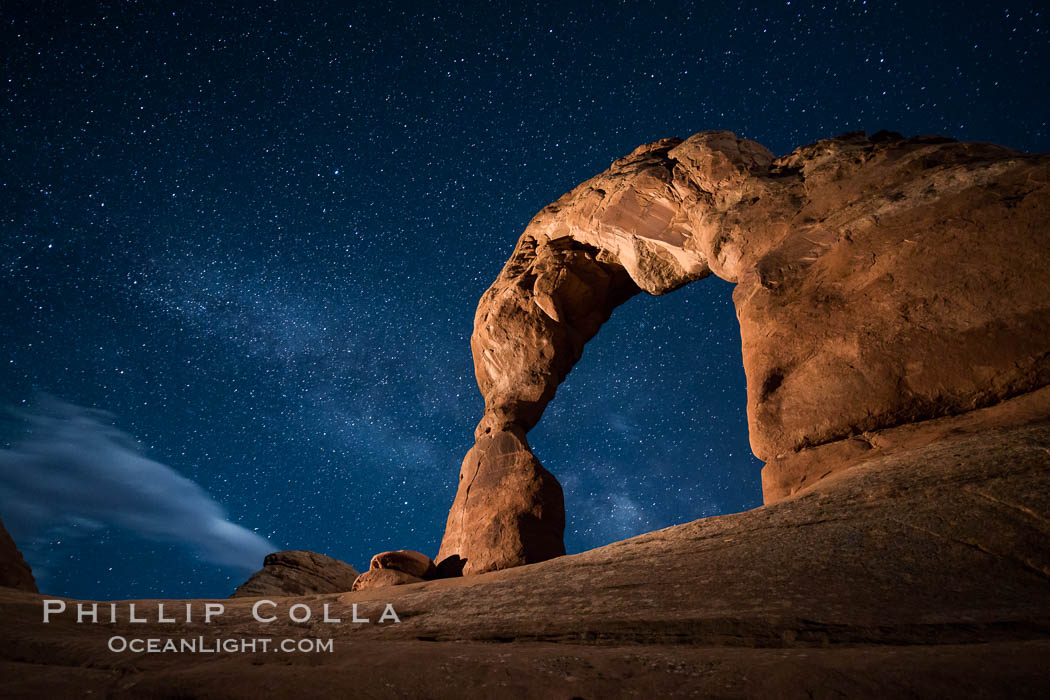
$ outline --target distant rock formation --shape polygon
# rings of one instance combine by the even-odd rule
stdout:
[[[351,590],[358,573],[353,567],[343,561],[310,551],[292,550],[268,554],[264,560],[264,566],[236,590],[230,597],[288,596],[346,592]]]
[[[352,590],[358,591],[423,582],[422,578],[394,569],[370,569],[355,579]]]
[[[721,130],[644,145],[545,208],[530,222],[505,267],[478,304],[471,344],[478,383],[486,408],[463,466],[437,561],[460,556],[467,574],[535,562],[563,554],[564,509],[560,484],[532,455],[526,437],[589,341],[616,307],[639,291],[660,295],[712,274],[734,283],[747,383],[747,409],[752,450],[764,462],[763,488],[765,503],[776,502],[828,476],[827,460],[807,458],[812,450],[841,442],[858,451],[871,432],[977,409],[1050,384],[1050,165],[1050,155],[1028,155],[995,145],[957,142],[946,138],[854,133],[808,145],[778,159],[759,144]]]
[[[437,571],[434,562],[428,557],[422,553],[410,550],[398,550],[380,553],[374,556],[370,563],[370,569],[395,569],[423,579],[431,579],[436,577]]]
[[[420,582],[436,578],[440,575],[434,562],[424,554],[410,550],[399,550],[379,553],[372,558],[369,570],[359,576],[352,586],[354,591]]]
[[[36,593],[38,590],[31,569],[16,546],[14,542],[0,520],[0,587],[6,587]]]

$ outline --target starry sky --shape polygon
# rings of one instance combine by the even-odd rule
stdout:
[[[468,345],[475,306],[534,212],[643,142],[726,128],[783,154],[804,143],[854,130],[938,133],[1033,151],[1050,151],[1050,21],[1041,3],[934,2],[604,3],[308,3],[279,1],[263,3],[5,2],[0,10],[2,66],[0,208],[0,513],[47,593],[86,598],[226,596],[274,549],[311,549],[365,568],[374,552],[403,547],[436,554],[463,457],[482,412]],[[709,278],[662,298],[636,296],[601,330],[529,439],[537,455],[566,488],[568,550],[580,551],[653,529],[760,505],[759,464],[748,448],[740,348],[729,284]]]

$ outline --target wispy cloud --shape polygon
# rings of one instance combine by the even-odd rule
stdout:
[[[24,435],[8,449],[0,449],[0,517],[16,539],[32,541],[48,532],[74,525],[81,531],[115,526],[148,539],[181,544],[213,563],[249,571],[257,569],[265,555],[277,549],[268,541],[250,530],[228,521],[222,507],[195,483],[168,466],[144,456],[132,437],[114,427],[111,415],[42,396],[37,411],[13,413]]]

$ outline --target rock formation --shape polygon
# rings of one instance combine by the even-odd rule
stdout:
[[[37,592],[36,584],[31,570],[0,520],[0,587],[7,587],[30,592]]]
[[[542,466],[529,449],[522,427],[481,434],[464,459],[456,499],[449,517],[438,558],[441,568],[446,568],[446,562],[459,555],[462,559],[460,570],[464,575],[540,561],[563,554],[564,506],[561,486]]]
[[[254,574],[233,593],[230,597],[286,596],[345,592],[351,590],[358,573],[353,567],[343,561],[310,551],[291,550],[272,553],[265,557],[263,568]]]
[[[379,553],[374,556],[370,563],[370,569],[392,569],[401,571],[423,579],[431,579],[436,577],[437,571],[434,562],[427,556],[419,552],[408,550],[399,550]]]
[[[531,453],[525,436],[611,311],[637,292],[664,294],[712,273],[733,283],[747,382],[747,409],[752,450],[763,461],[763,498],[770,504],[826,477],[843,463],[809,458],[811,451],[841,442],[853,451],[872,448],[867,436],[874,431],[978,409],[1050,384],[1050,155],[1031,156],[990,144],[963,143],[940,137],[903,138],[885,131],[868,139],[862,132],[820,141],[777,159],[760,144],[723,132],[701,132],[684,141],[669,139],[643,146],[545,208],[530,222],[501,273],[479,302],[470,343],[485,410],[464,463],[437,561],[458,555],[468,574],[540,561],[563,553],[564,510],[560,486]]]
[[[351,590],[358,591],[396,586],[414,583],[421,583],[424,579],[396,569],[381,569],[373,568],[358,576],[354,582]]]
[[[359,576],[352,586],[355,591],[421,582],[439,577],[438,569],[430,558],[419,552],[408,550],[399,550],[379,553],[372,558],[369,570]]]

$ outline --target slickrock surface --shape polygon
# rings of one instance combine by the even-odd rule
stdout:
[[[36,592],[37,590],[32,572],[1,521],[0,522],[0,587],[8,587],[25,591]]]
[[[358,592],[281,599],[273,612],[279,619],[264,626],[250,619],[251,600],[228,600],[226,614],[211,624],[78,624],[68,613],[41,625],[41,596],[10,590],[0,591],[0,654],[4,694],[20,696],[177,697],[241,698],[346,695],[365,698],[844,697],[1045,697],[1050,643],[1050,422],[1039,418],[1050,400],[1046,391],[1005,404],[1012,427],[997,427],[996,409],[884,431],[854,466],[822,464],[832,475],[782,501],[744,513],[697,520],[576,555],[485,574]],[[108,652],[106,642],[114,634],[139,637],[332,638],[332,653],[133,654]],[[300,625],[288,621],[286,610],[296,602],[310,605],[316,618]],[[375,624],[387,603],[393,605],[403,622]],[[374,624],[351,624],[351,603]],[[321,623],[324,602],[343,623]],[[138,602],[151,620],[157,602]]]
[[[286,596],[344,592],[349,591],[358,575],[357,571],[347,563],[315,552],[296,550],[271,553],[265,557],[263,568],[254,574],[236,590],[232,597]]]
[[[903,138],[894,134],[852,134],[811,144],[778,159],[759,144],[724,132],[701,132],[684,141],[669,139],[643,146],[542,210],[526,228],[506,265],[478,304],[471,344],[485,410],[462,468],[438,560],[458,554],[468,575],[560,555],[564,517],[560,485],[532,456],[525,437],[588,342],[616,307],[639,291],[661,295],[712,273],[733,283],[745,366],[750,440],[754,453],[769,464],[764,494],[767,504],[823,477],[827,469],[797,454],[871,432],[987,406],[1050,384],[1050,217],[1050,155],[1027,155],[994,145],[957,142],[940,137]]]

